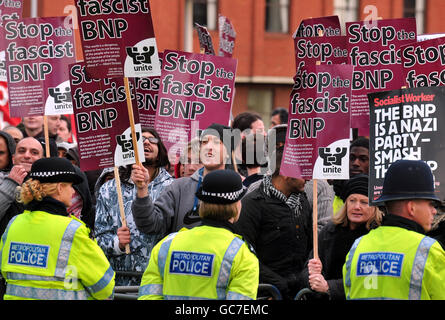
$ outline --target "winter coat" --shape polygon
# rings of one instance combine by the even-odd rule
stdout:
[[[202,180],[203,168],[195,172],[192,176],[177,179],[171,183],[157,199],[154,203],[150,197],[138,198],[132,203],[132,210],[135,222],[137,227],[141,232],[149,234],[159,234],[166,235],[173,232],[177,232],[184,227],[191,228],[201,224],[201,220],[197,211],[193,212],[194,204],[198,202],[195,193],[199,184],[200,176]]]
[[[269,197],[264,191],[263,181],[259,187],[245,196],[242,200],[242,207],[239,220],[236,224],[238,231],[249,244],[253,247],[260,262],[260,283],[268,283],[276,286],[286,298],[292,298],[303,285],[299,275],[312,248],[312,214],[305,194],[301,192],[302,209],[297,217],[287,204],[276,198]]]
[[[124,209],[128,229],[129,228],[131,237],[130,248],[131,253],[127,255],[119,247],[119,240],[117,234],[117,230],[122,226],[115,178],[106,182],[100,187],[96,205],[95,233],[98,244],[102,249],[109,260],[114,271],[117,271],[116,280],[116,286],[132,286],[140,284],[140,280],[137,276],[129,277],[119,275],[118,271],[143,272],[147,266],[149,259],[149,254],[156,243],[161,239],[163,235],[148,235],[141,232],[137,229],[133,218],[132,209],[132,203],[136,197],[137,190],[135,185],[131,182],[121,182],[121,186]],[[148,185],[150,196],[156,199],[164,190],[174,180],[168,172],[163,168],[161,168],[156,178]]]
[[[355,240],[368,232],[364,223],[355,230],[351,230],[348,226],[344,227],[340,225],[336,225],[331,221],[319,232],[318,239],[318,250],[319,258],[322,263],[322,274],[329,286],[330,300],[344,300],[345,298],[342,276],[342,269],[345,262],[346,256]],[[302,273],[302,278],[304,278],[307,288],[310,288],[308,278],[309,276],[307,267],[307,263],[306,266]],[[313,258],[313,253],[311,252],[308,258],[308,260]]]

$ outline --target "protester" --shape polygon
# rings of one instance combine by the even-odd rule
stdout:
[[[343,279],[346,299],[380,299],[441,300],[445,298],[445,252],[438,241],[423,235],[430,230],[433,217],[437,213],[435,206],[440,201],[434,191],[434,181],[430,166],[421,160],[399,160],[390,165],[385,176],[381,196],[373,201],[378,205],[385,205],[386,211],[381,226],[356,240],[348,253],[343,270]]]
[[[271,119],[270,128],[272,128],[276,126],[282,124],[286,124],[287,126],[288,120],[288,110],[280,107],[273,110],[271,114]]]
[[[262,180],[263,175],[261,172],[261,167],[267,167],[267,160],[265,152],[265,142],[261,136],[258,140],[258,135],[254,134],[250,134],[242,139],[241,144],[241,149],[242,165],[246,168],[247,172],[246,178],[242,181],[244,186],[249,187],[253,183],[257,181]]]
[[[347,181],[343,195],[344,206],[335,217],[330,216],[330,221],[321,231],[318,236],[318,251],[319,259],[313,258],[313,253],[309,254],[311,258],[308,263],[308,268],[304,270],[304,278],[308,280],[307,286],[316,292],[327,293],[330,300],[344,300],[345,296],[343,287],[342,270],[346,256],[355,240],[360,237],[369,232],[370,229],[380,225],[382,217],[382,212],[376,207],[370,207],[368,203],[368,176],[361,174],[355,176]]]
[[[71,144],[67,142],[57,142],[58,157],[65,158],[69,149],[70,149],[76,145],[72,144]]]
[[[12,155],[15,153],[16,143],[12,136],[11,136],[7,133],[4,131],[0,131],[0,174],[3,176],[8,173],[11,169],[13,165],[12,160]]]
[[[73,192],[72,185],[82,181],[69,161],[61,158],[44,158],[34,162],[28,178],[21,186],[19,200],[25,205],[26,211],[13,219],[1,239],[0,250],[4,257],[10,258],[1,260],[1,272],[7,283],[4,299],[73,300],[100,299],[113,298],[114,289],[114,272],[102,251],[93,240],[88,238],[88,230],[82,222],[67,215],[66,207],[70,205]],[[28,256],[31,252],[38,253],[38,259],[24,259],[19,257]]]
[[[262,118],[258,113],[252,111],[249,111],[238,114],[232,122],[232,126],[234,138],[234,156],[237,166],[237,170],[243,177],[247,177],[247,171],[246,167],[242,164],[242,160],[240,143],[244,137],[250,134],[257,134],[264,137],[266,134],[264,124]],[[227,168],[233,169],[234,167],[232,159],[230,159]]]
[[[137,189],[142,188],[150,195],[151,201],[155,201],[162,193],[165,188],[172,183],[173,179],[168,173],[165,168],[169,163],[166,149],[157,133],[154,129],[143,128],[142,133],[145,160],[142,164],[149,174],[150,180],[136,187],[132,177],[133,171],[131,165],[121,171],[120,175],[123,204],[127,225],[122,227],[121,216],[115,178],[106,182],[99,189],[96,205],[95,233],[99,246],[103,249],[113,268],[117,272],[116,279],[116,285],[123,286],[130,286],[139,285],[141,279],[134,275],[129,276],[122,273],[127,272],[143,272],[147,265],[150,252],[155,244],[161,239],[163,235],[149,235],[141,233],[136,227],[133,218],[131,204],[136,197]],[[130,246],[130,254],[126,254],[125,249],[126,244]]]
[[[10,125],[3,128],[2,131],[6,132],[7,133],[13,138],[16,143],[17,144],[22,138],[23,140],[23,135],[22,131],[18,128],[14,126]]]
[[[200,157],[203,167],[195,172],[192,176],[178,179],[165,189],[155,202],[152,201],[146,189],[138,187],[136,200],[132,202],[132,209],[134,220],[138,229],[143,233],[155,235],[161,234],[166,235],[179,230],[184,227],[191,228],[200,224],[201,220],[198,213],[199,203],[195,193],[201,185],[203,177],[209,172],[220,169],[224,169],[227,159],[231,153],[232,141],[231,129],[226,126],[214,123],[204,130],[201,136]],[[140,183],[147,183],[150,176],[146,170],[134,165],[133,176],[137,186]]]
[[[178,162],[175,167],[175,178],[188,177],[201,168],[202,164],[199,158],[199,138],[195,138],[186,145],[184,152],[180,157]]]
[[[139,291],[139,299],[208,299],[231,300],[247,300],[256,299],[258,288],[258,260],[248,247],[235,232],[233,225],[239,218],[241,206],[240,199],[244,196],[246,189],[242,184],[241,178],[236,172],[229,170],[217,170],[208,173],[204,178],[202,185],[195,194],[201,200],[199,214],[202,219],[202,225],[189,230],[183,230],[169,235],[154,247],[149,264],[142,279]]]
[[[38,137],[36,138],[42,146],[44,153],[44,157],[57,157],[58,155],[58,148],[55,139],[51,138],[48,139],[49,145],[49,154],[47,154],[46,145],[46,139],[43,137]]]
[[[267,283],[276,286],[280,291],[285,299],[292,299],[304,283],[298,277],[303,268],[309,253],[312,248],[312,215],[309,208],[309,204],[304,193],[305,180],[282,176],[280,174],[280,166],[284,148],[278,148],[276,152],[276,168],[272,175],[265,175],[259,187],[245,196],[242,201],[242,207],[241,214],[236,226],[247,242],[253,246],[260,263],[260,283]]]
[[[60,123],[57,129],[58,142],[62,142],[73,143],[74,141],[72,132],[71,123],[70,119],[66,116],[61,114],[60,119]]]
[[[327,180],[323,179],[317,179],[317,203],[318,231],[320,231],[327,223],[333,214],[333,210],[334,190]],[[272,154],[273,150],[284,147],[285,143],[287,128],[287,124],[278,125],[268,130],[267,140],[267,154]],[[307,180],[304,186],[304,191],[307,197],[311,212],[313,209],[313,180]],[[260,180],[250,184],[248,188],[248,193],[258,188],[262,181]],[[269,161],[269,171],[273,173],[275,166],[274,161]]]
[[[369,139],[364,137],[359,137],[354,140],[350,143],[349,167],[349,171],[350,177],[359,174],[369,174]],[[343,187],[346,180],[333,180],[333,187],[335,194],[333,202],[333,213],[336,214],[343,205],[342,197]]]
[[[32,116],[28,117],[24,117],[22,120],[23,126],[22,134],[23,132],[23,137],[44,137],[44,120],[43,116]]]
[[[30,170],[33,162],[43,157],[43,149],[40,143],[34,138],[28,137],[19,141],[15,148],[15,152],[12,156],[12,161],[13,165],[8,174],[1,177],[0,186],[0,235],[4,232],[9,221],[15,216],[23,212],[24,208],[22,204],[15,201],[15,191],[16,187],[22,184],[24,179]]]

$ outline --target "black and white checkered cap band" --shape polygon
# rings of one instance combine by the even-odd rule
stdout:
[[[210,196],[227,199],[228,200],[236,200],[244,190],[245,189],[243,186],[243,188],[237,191],[228,193],[221,193],[207,192],[204,190],[201,191],[202,195],[206,196]]]
[[[32,177],[37,177],[46,178],[60,175],[67,174],[74,175],[77,173],[70,171],[46,171],[44,172],[31,172],[30,175]]]

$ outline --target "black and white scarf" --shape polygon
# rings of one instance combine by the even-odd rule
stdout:
[[[280,200],[290,207],[294,213],[297,218],[302,211],[302,206],[301,199],[302,193],[292,193],[288,198],[280,191],[275,188],[271,182],[272,178],[270,175],[265,175],[263,178],[263,190],[266,195],[273,198]]]

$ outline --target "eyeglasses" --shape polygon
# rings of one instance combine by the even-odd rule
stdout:
[[[143,136],[142,139],[143,143],[148,140],[151,144],[157,144],[159,143],[159,139],[158,139],[154,137],[147,137]]]

